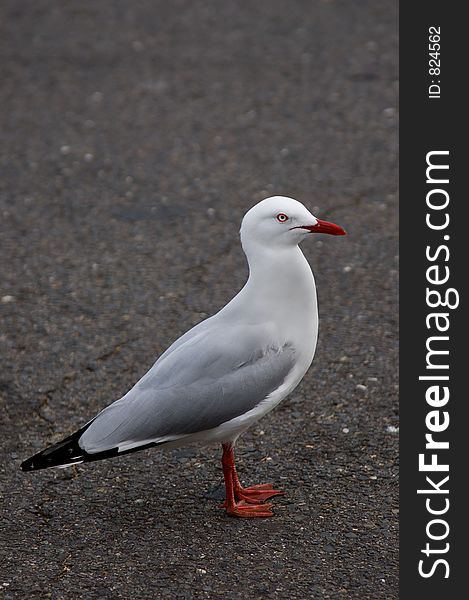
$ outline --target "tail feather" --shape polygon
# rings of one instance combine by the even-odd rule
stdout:
[[[63,467],[88,462],[93,462],[142,450],[152,447],[164,444],[166,442],[154,442],[148,443],[126,450],[119,452],[119,448],[113,448],[102,452],[92,453],[88,453],[79,446],[79,440],[88,427],[92,424],[92,420],[83,427],[59,442],[47,448],[27,459],[21,464],[22,471],[33,471],[53,467]]]

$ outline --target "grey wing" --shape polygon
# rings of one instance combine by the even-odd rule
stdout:
[[[182,342],[178,342],[160,358],[145,376],[125,396],[102,411],[90,425],[78,442],[87,453],[95,453],[118,447],[127,448],[155,441],[165,441],[201,431],[209,430],[254,408],[283,383],[294,364],[294,350],[290,345],[269,343],[269,334],[260,326],[225,328],[215,327],[201,328]]]

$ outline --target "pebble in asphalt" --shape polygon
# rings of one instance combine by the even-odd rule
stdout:
[[[8,0],[2,3],[0,115],[1,296],[0,451],[2,501],[0,590],[4,598],[133,598],[280,598],[397,598],[398,457],[397,418],[397,3],[315,1],[239,3],[143,2],[59,3],[43,0],[23,6]],[[289,492],[275,501],[275,518],[255,521],[229,519],[216,507],[222,481],[218,448],[187,448],[165,453],[150,451],[77,469],[25,475],[18,470],[21,459],[83,424],[90,416],[129,389],[172,340],[195,323],[220,308],[243,283],[247,272],[236,233],[244,211],[257,201],[274,193],[297,197],[321,218],[341,223],[349,233],[345,243],[318,238],[303,247],[316,273],[321,315],[320,339],[314,364],[299,389],[239,440],[240,471],[253,483],[271,480]]]

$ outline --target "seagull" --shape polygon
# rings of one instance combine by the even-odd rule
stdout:
[[[299,247],[300,243],[313,233],[345,235],[345,231],[338,225],[321,220],[312,215],[303,204],[289,197],[275,196],[263,200],[251,208],[243,218],[240,231],[241,243],[249,265],[249,279],[236,296],[217,313],[196,325],[173,343],[128,393],[105,408],[76,432],[24,461],[21,466],[23,472],[53,467],[62,467],[101,460],[153,447],[170,448],[193,443],[222,444],[222,465],[226,494],[223,506],[230,517],[271,517],[273,513],[267,500],[284,492],[267,483],[242,487],[235,465],[234,446],[239,436],[292,392],[303,378],[313,360],[318,336],[318,317],[315,281],[311,268]]]

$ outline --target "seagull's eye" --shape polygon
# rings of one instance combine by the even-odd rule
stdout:
[[[286,214],[282,213],[279,213],[276,217],[279,222],[283,223],[289,220],[289,218]]]

